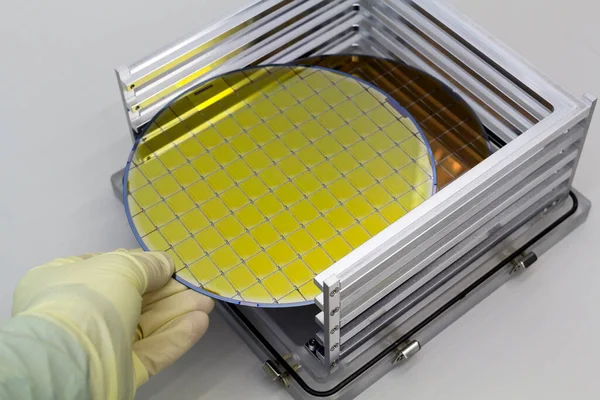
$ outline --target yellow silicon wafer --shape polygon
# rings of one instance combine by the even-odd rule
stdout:
[[[295,306],[312,302],[318,290],[312,281],[314,277],[427,199],[435,190],[429,147],[409,114],[379,90],[354,78],[326,69],[289,66],[274,66],[241,70],[214,79],[185,94],[160,113],[137,143],[128,166],[127,197],[131,224],[146,249],[167,251],[177,258],[177,278],[194,289],[222,300],[265,306]]]

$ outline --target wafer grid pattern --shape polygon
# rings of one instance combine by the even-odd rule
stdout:
[[[312,282],[312,278],[431,196],[434,190],[432,163],[428,148],[415,125],[395,108],[381,92],[348,76],[321,69],[296,67],[272,67],[238,72],[244,76],[217,78],[210,86],[235,97],[234,105],[208,120],[193,118],[204,111],[193,98],[199,90],[180,99],[159,116],[149,130],[169,136],[170,143],[159,150],[144,148],[152,133],[139,142],[128,173],[128,200],[131,218],[142,240],[149,249],[167,251],[176,260],[178,276],[192,285],[225,298],[259,304],[301,304],[312,300],[319,291]],[[241,88],[251,85],[257,86],[250,97],[236,98]]]
[[[436,183],[439,191],[489,156],[490,151],[485,132],[474,113],[465,102],[456,95],[452,95],[450,90],[434,78],[424,72],[394,61],[364,55],[332,55],[299,60],[300,65],[327,67],[340,70],[364,80],[380,88],[405,107],[417,122],[427,139],[432,150],[436,165]]]

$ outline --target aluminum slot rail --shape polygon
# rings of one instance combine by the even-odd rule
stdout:
[[[334,373],[379,341],[390,341],[441,299],[466,282],[468,276],[486,274],[474,260],[550,207],[560,206],[569,192],[596,103],[594,96],[578,98],[564,90],[518,55],[441,0],[260,0],[222,22],[171,45],[135,64],[118,68],[117,77],[132,136],[136,137],[153,117],[172,99],[200,82],[224,72],[253,65],[291,62],[295,59],[323,54],[360,53],[397,59],[422,69],[445,82],[472,107],[497,144],[506,143],[502,148],[492,146],[492,155],[356,250],[317,276],[314,281],[323,291],[314,301],[322,311],[316,317],[317,340],[325,347],[318,357],[327,373]]]
[[[351,0],[335,0],[326,2],[319,0],[276,1],[261,1],[222,23],[178,43],[132,66],[119,67],[116,72],[129,123],[134,136],[171,100],[200,82],[230,70],[246,67],[250,65],[291,61],[298,55],[311,54],[310,50],[339,40],[341,35],[352,36],[356,34],[354,27],[360,22],[359,10]],[[288,51],[287,48],[294,48],[296,52]],[[305,54],[297,53],[303,49]]]
[[[367,28],[363,35],[376,47],[391,54],[401,54],[406,62],[429,70],[452,86],[480,109],[486,110],[492,126],[498,128],[495,133],[509,143],[456,181],[359,248],[316,277],[315,281],[324,291],[316,303],[324,310],[316,316],[316,322],[324,329],[317,335],[324,347],[324,361],[334,373],[349,350],[368,338],[374,330],[383,328],[372,323],[387,311],[381,302],[402,285],[407,297],[428,282],[424,280],[408,281],[422,271],[441,268],[440,258],[457,259],[482,244],[486,236],[481,233],[494,230],[497,221],[524,220],[523,212],[550,194],[556,196],[550,202],[557,203],[566,197],[585,139],[596,98],[577,99],[556,85],[505,47],[477,28],[465,27],[466,21],[444,8],[445,25],[436,15],[441,8],[436,0],[408,1],[362,1]],[[475,43],[486,49],[484,58],[474,45],[467,43]],[[401,296],[387,305],[392,308],[402,301]],[[407,282],[414,283],[414,287],[406,287]],[[388,319],[386,323],[397,326]]]

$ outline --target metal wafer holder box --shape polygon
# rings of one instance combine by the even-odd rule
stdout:
[[[296,398],[353,398],[389,371],[408,361],[433,337],[508,280],[530,268],[544,252],[586,220],[591,205],[588,200],[571,186],[596,104],[594,95],[577,97],[564,90],[528,62],[440,0],[261,0],[208,29],[183,39],[134,64],[116,69],[119,87],[133,140],[168,102],[207,78],[248,66],[281,63],[328,54],[362,54],[394,59],[421,69],[444,82],[470,104],[485,128],[493,154],[314,279],[321,292],[311,306],[271,309],[219,303],[218,310],[263,362],[266,371]],[[112,177],[115,190],[122,193],[122,170]]]

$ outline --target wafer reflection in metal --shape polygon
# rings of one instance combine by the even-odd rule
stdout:
[[[313,277],[323,271],[433,195],[436,175],[431,150],[414,120],[405,109],[379,89],[346,74],[327,69],[292,66],[273,66],[244,69],[218,77],[189,91],[158,114],[135,145],[126,172],[127,191],[126,202],[131,225],[139,241],[145,249],[167,251],[177,262],[176,278],[193,289],[225,301],[258,306],[296,306],[312,303],[319,290],[312,281]]]
[[[405,107],[416,120],[423,131],[432,149],[436,164],[438,190],[443,188],[488,157],[490,153],[485,130],[474,112],[467,103],[442,82],[421,70],[400,62],[367,55],[326,55],[298,60],[297,64],[302,65],[328,67],[352,75],[376,86],[383,90]]]

